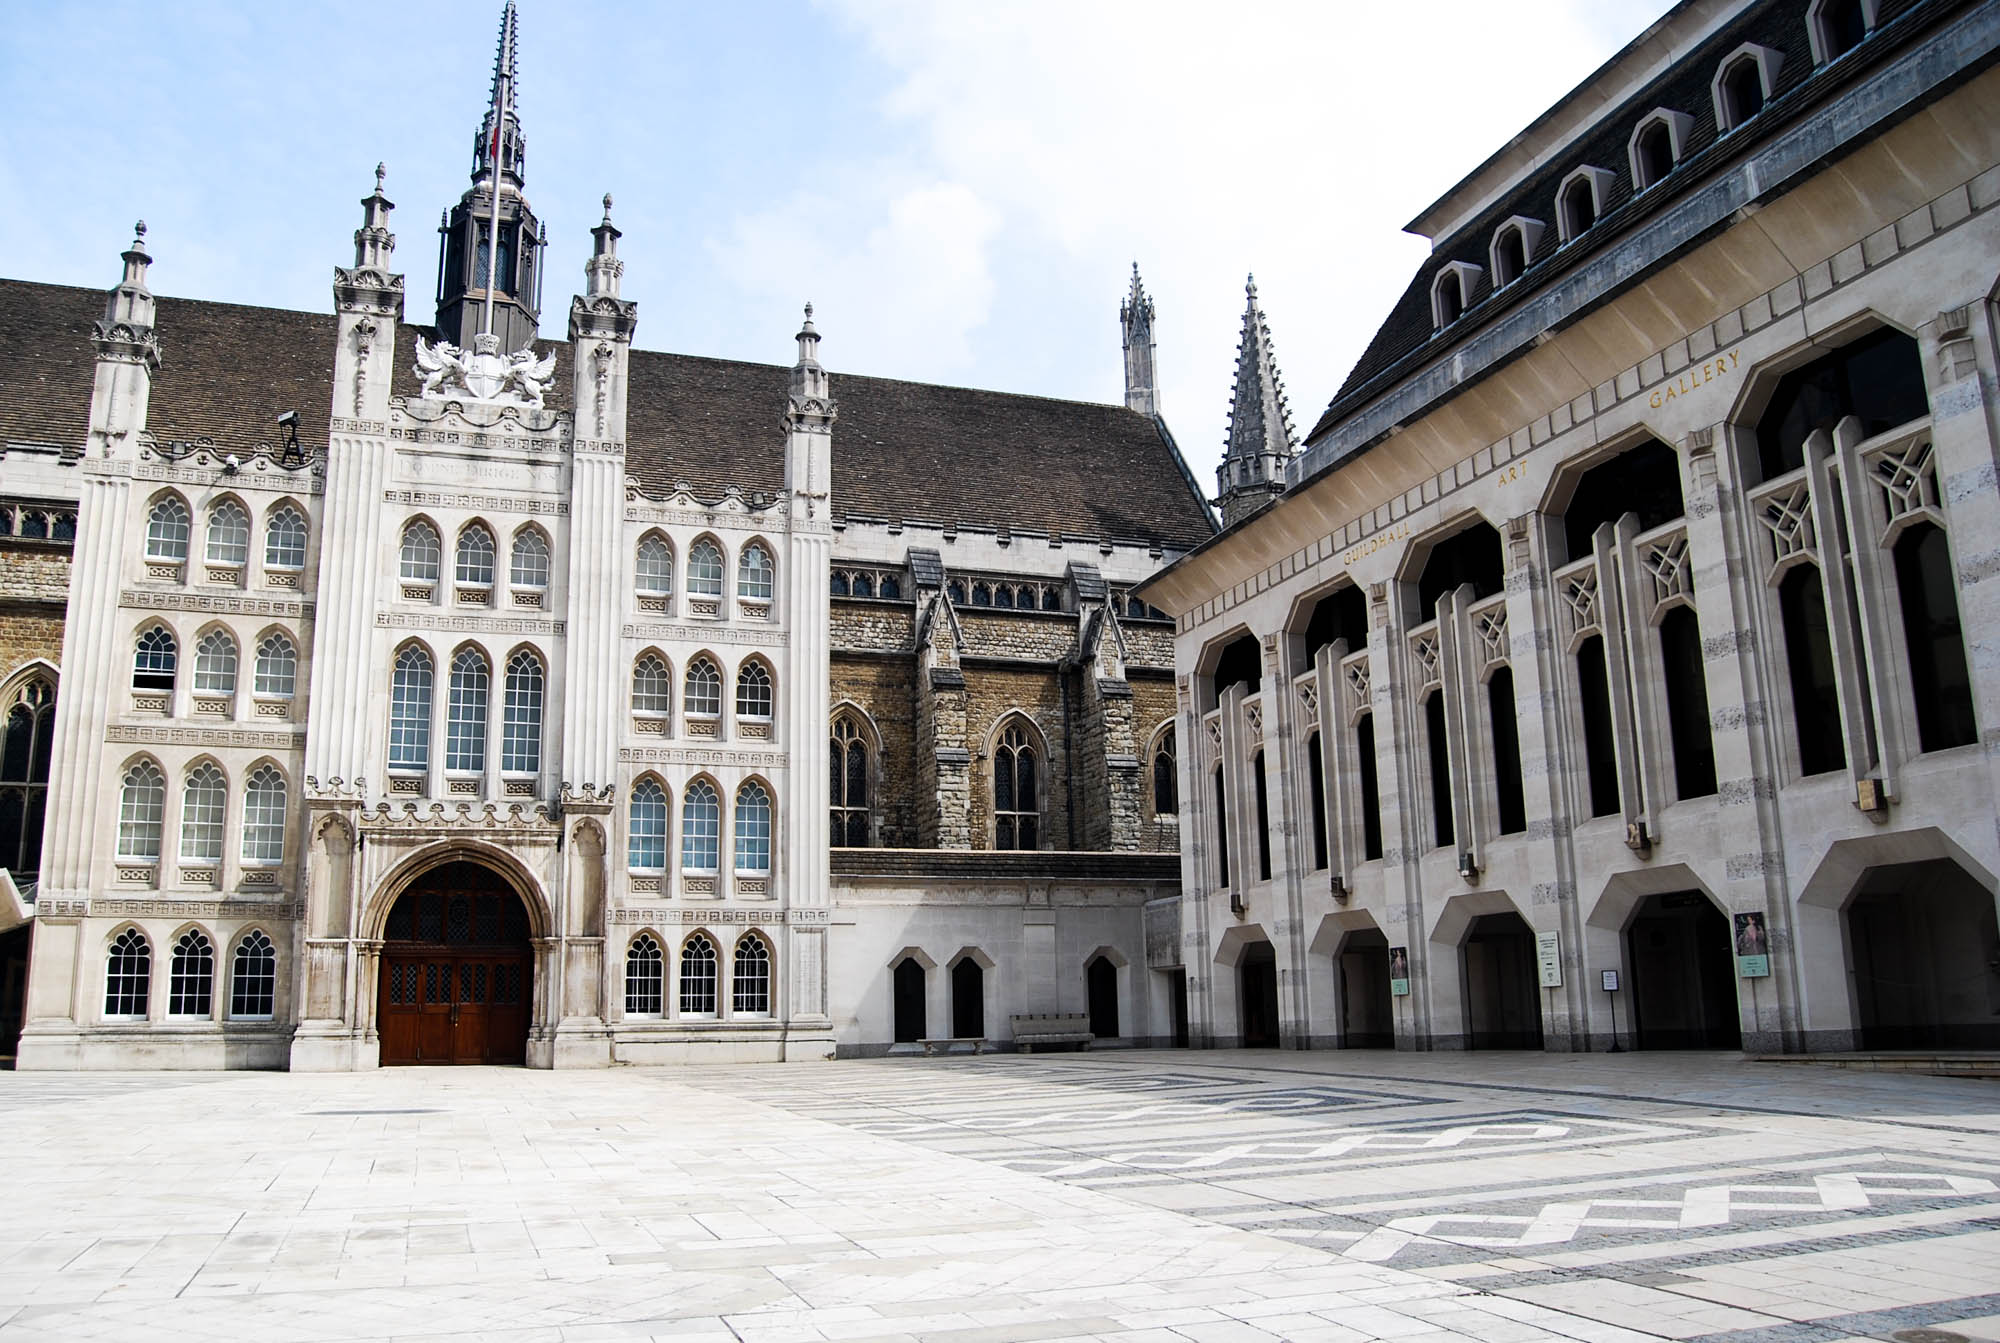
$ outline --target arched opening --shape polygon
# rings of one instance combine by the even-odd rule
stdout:
[[[1432,545],[1418,579],[1418,610],[1412,617],[1417,624],[1434,618],[1439,600],[1467,583],[1474,588],[1471,600],[1478,601],[1500,594],[1504,588],[1504,567],[1499,533],[1483,520]]]
[[[1460,275],[1455,270],[1446,270],[1437,280],[1435,290],[1435,325],[1440,329],[1454,322],[1462,313],[1465,306],[1463,286]]]
[[[1734,63],[1723,74],[1720,84],[1724,115],[1724,130],[1734,129],[1762,111],[1765,98],[1762,70],[1753,56],[1745,56]]]
[[[1600,525],[1618,523],[1627,512],[1637,513],[1639,530],[1648,531],[1685,516],[1679,459],[1674,449],[1656,439],[1649,439],[1601,462],[1579,475],[1562,514],[1567,561],[1587,559],[1593,552],[1593,538]]]
[[[1267,941],[1258,941],[1245,947],[1238,963],[1242,1048],[1276,1048],[1279,1044],[1279,1010],[1277,972],[1274,947]]]
[[[1559,205],[1564,241],[1573,240],[1595,224],[1598,209],[1594,185],[1587,177],[1579,176],[1573,180],[1562,190]]]
[[[1633,162],[1637,179],[1634,184],[1635,190],[1644,190],[1663,180],[1671,171],[1675,162],[1671,134],[1665,121],[1654,121],[1641,130],[1634,143]]]
[[[1341,1047],[1348,1049],[1392,1049],[1395,1045],[1387,936],[1377,929],[1363,929],[1347,934],[1335,959],[1341,1017]]]
[[[1464,979],[1468,1048],[1483,1050],[1543,1049],[1540,994],[1534,934],[1520,914],[1511,911],[1474,917],[1461,950]]]
[[[1099,1039],[1114,1039],[1120,1036],[1117,968],[1108,957],[1099,955],[1091,961],[1086,970],[1087,1003],[1090,1027],[1093,1036]]]
[[[1246,694],[1257,694],[1261,687],[1262,661],[1260,645],[1253,636],[1246,634],[1234,640],[1222,649],[1212,675],[1214,702],[1206,706],[1211,709],[1218,706],[1230,687],[1237,684],[1244,684]]]
[[[1593,818],[1617,814],[1621,809],[1614,739],[1615,734],[1604,645],[1601,637],[1592,634],[1579,645],[1576,655],[1584,750],[1587,767],[1590,814]]]
[[[1714,795],[1718,788],[1698,618],[1692,609],[1681,605],[1666,613],[1659,626],[1669,733],[1673,755],[1677,797],[1681,800]]]
[[[1525,272],[1528,262],[1524,238],[1519,225],[1504,228],[1494,249],[1495,279],[1495,288],[1503,287],[1517,279]]]
[[[1859,418],[1864,437],[1872,437],[1929,414],[1922,362],[1916,340],[1893,328],[1884,328],[1860,337],[1781,378],[1757,423],[1758,463],[1762,480],[1769,480],[1803,466],[1805,440],[1818,429],[1830,430],[1849,414]]]
[[[0,934],[0,1066],[11,1066],[17,1054],[19,1037],[24,1023],[28,969],[32,924],[24,925]]]
[[[961,1039],[985,1037],[984,970],[974,957],[966,955],[951,968],[952,1036]]]
[[[533,996],[534,957],[528,913],[518,893],[500,873],[477,861],[452,861],[421,874],[398,898],[386,919],[378,1003],[382,1065],[524,1063]]]
[[[1820,41],[1822,61],[1833,61],[1861,44],[1868,34],[1869,22],[1861,0],[1825,0],[1814,17]]]
[[[1518,712],[1511,668],[1502,666],[1494,671],[1487,685],[1495,777],[1498,831],[1502,836],[1526,831],[1525,799],[1518,733]]]
[[[1951,859],[1939,858],[1872,868],[1861,878],[1845,909],[1844,920],[1860,1046],[1866,1050],[2000,1049],[2000,936],[1993,895]]]
[[[906,956],[895,965],[892,974],[894,1041],[898,1043],[919,1042],[927,1036],[926,976],[924,966],[913,956]]]
[[[1367,640],[1366,601],[1360,588],[1347,583],[1314,603],[1304,632],[1306,665],[1315,663],[1319,649],[1340,640],[1346,640],[1348,655],[1364,651]]]
[[[24,895],[31,896],[37,891],[54,732],[55,689],[50,680],[32,676],[0,701],[0,797],[0,868],[5,868]],[[0,1014],[6,1011],[4,999],[0,999]]]
[[[1803,564],[1786,574],[1778,589],[1799,754],[1799,773],[1806,776],[1842,769],[1846,761],[1826,607],[1819,570]]]
[[[1946,535],[1936,524],[1922,523],[1904,532],[1894,545],[1894,561],[1921,748],[1925,753],[1970,744],[1977,738],[1956,588]]]
[[[1651,894],[1639,902],[1625,932],[1633,1037],[1639,1049],[1739,1049],[1741,1040],[1729,919],[1700,891],[1690,891]]]

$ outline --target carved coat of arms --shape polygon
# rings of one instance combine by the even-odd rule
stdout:
[[[552,354],[538,358],[531,348],[503,356],[499,352],[498,338],[487,332],[476,336],[472,352],[442,341],[433,346],[419,335],[415,345],[416,371],[423,381],[419,396],[428,399],[453,399],[521,404],[542,409],[547,386],[555,370],[556,357]]]

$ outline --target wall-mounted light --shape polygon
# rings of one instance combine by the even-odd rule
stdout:
[[[1467,850],[1459,852],[1458,863],[1458,872],[1461,878],[1470,883],[1477,881],[1479,870],[1471,851]]]
[[[1643,820],[1629,821],[1626,827],[1625,843],[1629,850],[1642,854],[1648,853],[1652,846],[1652,840],[1647,823]]]

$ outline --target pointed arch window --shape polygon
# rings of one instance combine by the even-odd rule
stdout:
[[[242,859],[246,864],[261,865],[277,864],[283,861],[286,820],[286,784],[282,775],[268,763],[254,771],[246,783],[243,806]]]
[[[664,957],[659,942],[649,934],[641,934],[629,947],[626,961],[625,1012],[628,1017],[657,1017],[663,1014],[664,990]]]
[[[428,768],[434,671],[428,651],[412,645],[400,652],[395,665],[392,688],[389,767],[398,771],[420,772]]]
[[[1904,531],[1893,547],[1893,558],[1915,703],[1920,751],[1931,752],[1974,743],[1977,733],[1955,580],[1945,531],[1925,521]]]
[[[1033,740],[1024,728],[1015,724],[1005,730],[994,752],[993,774],[996,850],[1032,850],[1039,847],[1040,810],[1038,784],[1038,754]]]
[[[136,642],[132,685],[135,690],[173,691],[177,669],[177,643],[173,635],[163,626],[156,625],[142,634]]]
[[[710,874],[717,870],[719,860],[720,810],[719,794],[707,780],[696,780],[686,788],[683,800],[683,842],[682,867],[687,872]]]
[[[685,680],[684,711],[689,717],[710,718],[719,717],[721,710],[721,678],[719,670],[713,660],[704,655],[694,658],[688,665]]]
[[[751,542],[742,549],[739,556],[738,581],[738,596],[742,598],[768,600],[774,593],[775,566],[771,553],[761,542]]]
[[[140,760],[127,771],[122,784],[117,850],[118,858],[154,863],[159,859],[165,799],[165,779],[158,767],[148,760]]]
[[[150,993],[151,948],[145,937],[135,928],[128,928],[113,941],[107,952],[104,1016],[108,1018],[139,1019],[147,1016]]]
[[[548,586],[550,567],[550,548],[546,538],[537,528],[525,527],[514,538],[510,560],[510,583],[514,588],[539,592]]]
[[[685,942],[681,955],[679,1008],[683,1015],[714,1015],[717,1009],[717,956],[715,946],[705,934],[696,933]]]
[[[771,1010],[771,958],[768,946],[761,937],[753,933],[746,933],[738,942],[733,960],[732,993],[732,1011],[735,1015],[767,1016]]]
[[[773,687],[769,671],[762,663],[752,660],[746,662],[739,670],[736,691],[736,713],[739,718],[769,723],[773,714]]]
[[[238,655],[235,641],[225,630],[218,629],[207,632],[197,644],[194,678],[194,689],[197,694],[233,695],[236,688]]]
[[[173,950],[170,967],[168,1015],[179,1017],[207,1017],[212,1013],[214,953],[208,938],[200,930],[188,930],[178,939]]]
[[[477,649],[466,648],[454,657],[450,673],[446,768],[453,771],[476,772],[484,768],[490,674],[487,661]]]
[[[491,587],[494,579],[495,544],[492,535],[484,525],[475,522],[466,526],[460,533],[457,544],[455,566],[455,580],[458,585],[471,587]]]
[[[742,874],[759,875],[769,872],[771,863],[771,844],[773,828],[772,804],[768,791],[753,779],[742,784],[735,798],[733,847],[735,871]]]
[[[235,949],[231,971],[229,1016],[234,1019],[269,1020],[274,1014],[276,967],[275,946],[262,930],[253,930],[242,938]]]
[[[666,717],[671,714],[672,694],[670,671],[662,658],[652,653],[639,658],[634,667],[632,687],[632,710],[637,716]]]
[[[1175,727],[1169,725],[1157,737],[1152,755],[1152,770],[1154,809],[1156,815],[1163,817],[1176,815],[1178,805],[1177,794],[1178,789]]]
[[[833,847],[864,848],[870,845],[869,759],[865,738],[853,718],[844,713],[833,722],[830,737],[830,842]]]
[[[181,813],[180,856],[184,861],[213,862],[222,859],[227,796],[226,781],[220,769],[212,763],[204,762],[189,772],[185,779]]]
[[[536,773],[540,766],[544,680],[542,663],[534,653],[525,649],[514,653],[507,666],[503,728],[502,771],[515,773]]]
[[[299,510],[290,504],[282,504],[268,516],[264,564],[270,570],[297,571],[305,566],[307,531],[305,518]]]
[[[207,563],[220,566],[241,566],[247,562],[250,530],[248,515],[242,506],[233,500],[224,500],[211,510],[207,525],[205,557]]]
[[[635,564],[635,586],[641,595],[669,595],[673,592],[674,566],[673,553],[665,539],[656,533],[642,539],[637,548]]]
[[[400,554],[400,573],[403,580],[421,582],[435,582],[440,578],[441,562],[441,542],[438,532],[429,522],[419,519],[406,524],[402,536]]]
[[[261,641],[257,648],[253,690],[258,697],[289,699],[294,696],[296,683],[296,649],[287,635],[274,632]]]
[[[55,692],[49,682],[36,678],[17,688],[7,709],[0,746],[0,868],[7,868],[23,891],[32,891],[38,874],[54,731]]]
[[[147,560],[175,563],[183,562],[187,559],[190,528],[189,513],[184,503],[176,496],[168,495],[156,500],[149,510],[146,553]]]
[[[695,543],[689,553],[687,583],[690,594],[705,596],[720,596],[722,592],[724,568],[721,548],[712,540],[704,538]]]
[[[648,778],[639,782],[632,791],[628,809],[628,869],[653,873],[665,869],[668,832],[668,806],[665,790],[658,781]]]

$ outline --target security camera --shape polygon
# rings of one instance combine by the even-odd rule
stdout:
[[[233,453],[227,456],[224,469],[227,474],[235,474],[240,470],[241,464],[239,456]]]
[[[276,423],[283,428],[290,428],[296,426],[298,419],[298,414],[296,410],[288,410],[277,415]]]

